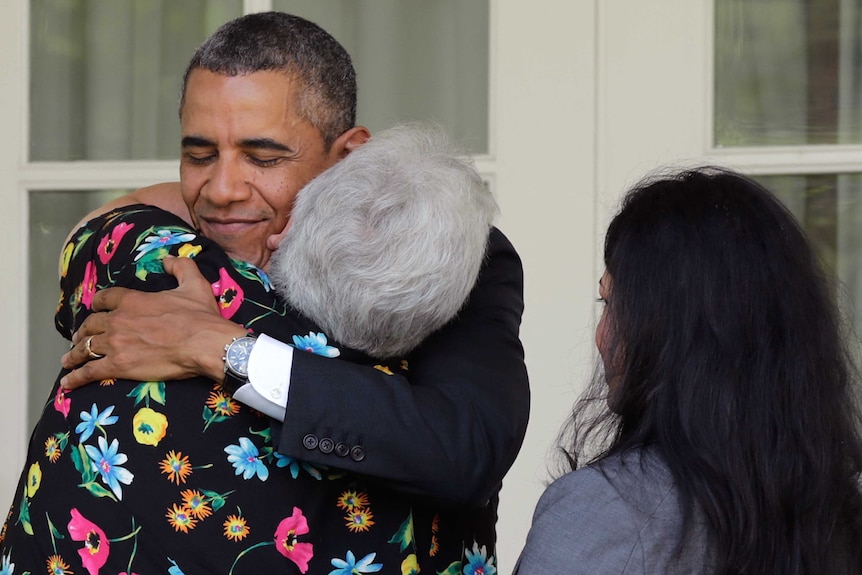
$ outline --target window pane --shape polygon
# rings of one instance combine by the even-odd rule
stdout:
[[[862,174],[824,174],[826,175],[757,177],[757,180],[776,193],[798,219],[829,272],[835,274],[840,283],[839,302],[852,320],[857,334],[862,332],[862,260],[859,256],[862,251]]]
[[[715,145],[720,146],[810,145],[817,144],[862,144],[862,0],[716,0],[715,69]]]
[[[59,357],[68,350],[68,342],[54,329],[54,317],[60,292],[58,276],[59,260],[63,242],[73,227],[88,213],[108,201],[131,191],[127,190],[109,191],[65,192],[59,191],[31,192],[29,196],[29,262],[28,347],[29,353],[28,424],[31,428],[37,421],[60,368]]]
[[[320,25],[341,42],[352,56],[357,72],[359,85],[358,122],[375,132],[399,122],[414,120],[430,120],[442,124],[453,137],[472,154],[488,153],[489,51],[489,0],[437,0],[430,2],[391,0],[274,0],[273,8],[304,17]]]
[[[30,5],[30,161],[162,159],[179,158],[179,128],[177,109],[182,73],[196,46],[222,23],[242,14],[242,0],[68,0],[31,0]]]

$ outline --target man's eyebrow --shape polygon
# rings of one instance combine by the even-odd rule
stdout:
[[[295,152],[291,148],[287,146],[269,138],[254,138],[241,140],[238,143],[241,148],[247,148],[263,150],[270,150],[287,152],[291,153]]]
[[[210,147],[214,147],[215,143],[205,138],[198,136],[184,136],[181,141],[181,148],[188,148],[199,147],[203,148]]]

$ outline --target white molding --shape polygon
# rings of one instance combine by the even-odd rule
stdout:
[[[488,148],[486,158],[491,170],[496,170],[497,138],[497,97],[498,73],[497,64],[499,51],[497,45],[499,36],[497,23],[498,7],[498,0],[489,0],[489,15],[488,80]]]
[[[715,116],[714,111],[715,89],[715,34],[716,22],[715,15],[716,11],[715,0],[703,0],[708,7],[703,16],[703,22],[704,26],[703,37],[707,47],[703,52],[704,61],[703,68],[705,72],[704,81],[703,108],[703,151],[714,149],[715,135]]]
[[[272,10],[272,0],[243,0],[243,14],[263,12]]]
[[[25,189],[33,191],[44,190],[80,190],[134,188],[166,181],[179,181],[179,162],[175,160],[165,161],[82,162],[41,162],[28,164],[20,169],[19,180]]]
[[[862,172],[862,146],[795,146],[764,148],[713,148],[703,159],[705,163],[712,163],[733,168],[752,175],[789,174],[795,175],[806,174],[849,173]]]
[[[26,142],[24,135],[28,118],[25,105],[27,80],[26,57],[27,2],[23,0],[6,1],[0,21],[0,76],[4,87],[0,91],[0,125],[8,128],[4,137],[0,139],[0,192],[4,206],[0,213],[0,242],[10,250],[0,269],[0,275],[7,286],[7,296],[0,304],[5,328],[0,336],[0,363],[3,367],[3,378],[0,382],[0,393],[3,399],[3,415],[0,419],[0,434],[4,439],[0,444],[0,460],[5,462],[5,470],[0,476],[0,506],[11,503],[19,473],[25,459],[28,432],[27,423],[27,306],[27,210],[26,197],[18,182],[19,170],[24,161]]]

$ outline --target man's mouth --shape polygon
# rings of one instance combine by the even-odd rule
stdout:
[[[232,218],[224,218],[202,217],[201,221],[205,228],[216,234],[225,235],[233,235],[248,232],[251,228],[260,223],[260,219]]]

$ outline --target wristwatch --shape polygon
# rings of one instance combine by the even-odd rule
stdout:
[[[239,338],[235,338],[225,346],[224,367],[225,377],[222,388],[232,396],[240,387],[248,383],[248,367],[250,355],[256,340],[254,336],[244,336]]]

